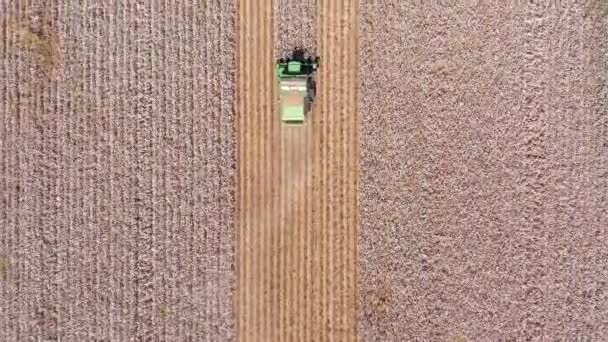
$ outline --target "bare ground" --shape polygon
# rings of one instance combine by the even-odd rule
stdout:
[[[434,2],[363,1],[361,11],[361,105],[362,127],[360,275],[359,310],[360,338],[365,341],[410,340],[486,341],[515,340],[608,339],[608,90],[608,9],[603,1],[577,2]]]
[[[239,63],[238,131],[239,185],[238,197],[237,252],[238,284],[236,302],[239,339],[245,341],[352,341],[356,339],[356,252],[358,155],[357,142],[357,23],[358,7],[356,1],[293,1],[261,2],[252,0],[241,2],[239,8],[239,56],[248,56]],[[318,75],[318,96],[304,126],[290,127],[282,124],[280,120],[274,71],[274,59],[291,53],[294,48],[305,48],[310,53],[319,52],[323,63]]]
[[[234,4],[230,2],[210,2],[207,8],[188,2],[159,1],[139,3],[60,1],[37,2],[25,1],[1,1],[0,81],[0,199],[0,341],[49,340],[74,341],[97,340],[228,340],[234,338],[233,291],[234,286],[232,225],[234,174]]]

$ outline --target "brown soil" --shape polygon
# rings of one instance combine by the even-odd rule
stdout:
[[[233,200],[234,172],[234,5],[229,2],[211,2],[208,8],[172,1],[124,5],[120,2],[40,1],[3,1],[0,5],[0,235],[0,341],[6,341],[181,340],[228,340],[234,337],[233,293]]]
[[[360,338],[365,341],[473,341],[608,340],[608,141],[608,18],[602,1],[577,2],[571,1],[468,1],[363,1],[361,11],[361,71],[362,127],[360,275],[359,310]]]
[[[357,77],[356,17],[358,9],[355,1],[336,2],[332,1],[309,2],[283,1],[277,4],[274,15],[270,2],[262,5],[257,1],[244,1],[239,12],[240,56],[251,56],[240,64],[238,143],[239,170],[237,259],[238,271],[237,300],[238,333],[241,341],[319,341],[330,340],[351,341],[356,339],[356,253],[358,152]],[[280,122],[274,71],[274,57],[287,55],[298,46],[314,53],[317,49],[325,62],[318,76],[318,97],[305,125],[301,127],[287,127]],[[293,12],[302,13],[302,17],[290,21]],[[316,24],[319,32],[317,46]]]

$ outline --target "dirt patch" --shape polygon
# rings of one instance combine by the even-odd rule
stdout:
[[[7,281],[9,276],[9,272],[11,271],[11,266],[10,261],[8,257],[0,256],[0,280],[3,281]]]
[[[23,7],[20,12],[20,15],[4,15],[1,20],[0,37],[3,43],[0,46],[0,55],[3,58],[15,58],[15,54],[19,52],[24,52],[30,54],[33,61],[46,77],[50,77],[54,69],[60,65],[62,57],[56,34],[52,26],[52,21],[48,7],[39,8],[33,7]]]

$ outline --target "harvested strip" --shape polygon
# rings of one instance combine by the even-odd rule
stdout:
[[[233,107],[234,93],[233,1],[215,1],[200,9],[197,2],[155,1],[123,2],[112,0],[102,4],[91,1],[17,1],[0,4],[1,103],[0,168],[1,205],[0,226],[0,341],[43,340],[229,340],[234,339],[232,199],[234,159]]]
[[[357,206],[358,148],[357,119],[358,83],[356,73],[358,63],[356,47],[358,6],[356,1],[342,2],[336,6],[329,1],[321,2],[315,11],[322,20],[319,31],[304,10],[304,19],[290,23],[283,12],[299,6],[311,9],[312,2],[301,5],[288,1],[277,3],[279,12],[274,14],[278,21],[273,31],[267,31],[265,24],[256,25],[255,20],[272,22],[271,4],[260,6],[259,2],[243,1],[239,13],[239,56],[249,56],[239,63],[239,114],[238,140],[239,162],[238,261],[237,309],[239,338],[246,341],[335,340],[351,341],[356,339],[356,262]],[[303,44],[314,54],[316,47],[315,38],[320,38],[322,67],[319,73],[317,99],[303,126],[284,126],[279,118],[274,70],[274,56],[283,56]],[[304,39],[291,39],[304,33]]]

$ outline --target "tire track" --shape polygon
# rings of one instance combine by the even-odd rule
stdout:
[[[548,197],[547,156],[547,142],[548,124],[547,107],[544,96],[551,85],[551,81],[547,76],[546,63],[548,46],[544,42],[551,38],[550,19],[541,4],[530,4],[525,14],[524,25],[525,36],[524,45],[526,67],[523,75],[524,82],[522,105],[525,114],[523,118],[526,127],[521,134],[522,144],[519,149],[523,154],[522,158],[524,167],[520,172],[518,182],[521,186],[523,224],[521,229],[524,233],[525,264],[529,266],[524,268],[522,279],[526,279],[523,288],[525,302],[536,308],[541,304],[544,294],[539,290],[545,269],[550,263],[546,261],[539,265],[535,265],[534,259],[546,260],[548,252],[545,247],[548,243],[545,231],[547,226],[546,219],[546,205]],[[531,336],[540,334],[544,327],[545,321],[533,313],[537,310],[532,310],[524,315],[524,328]],[[520,310],[528,310],[523,306]]]

